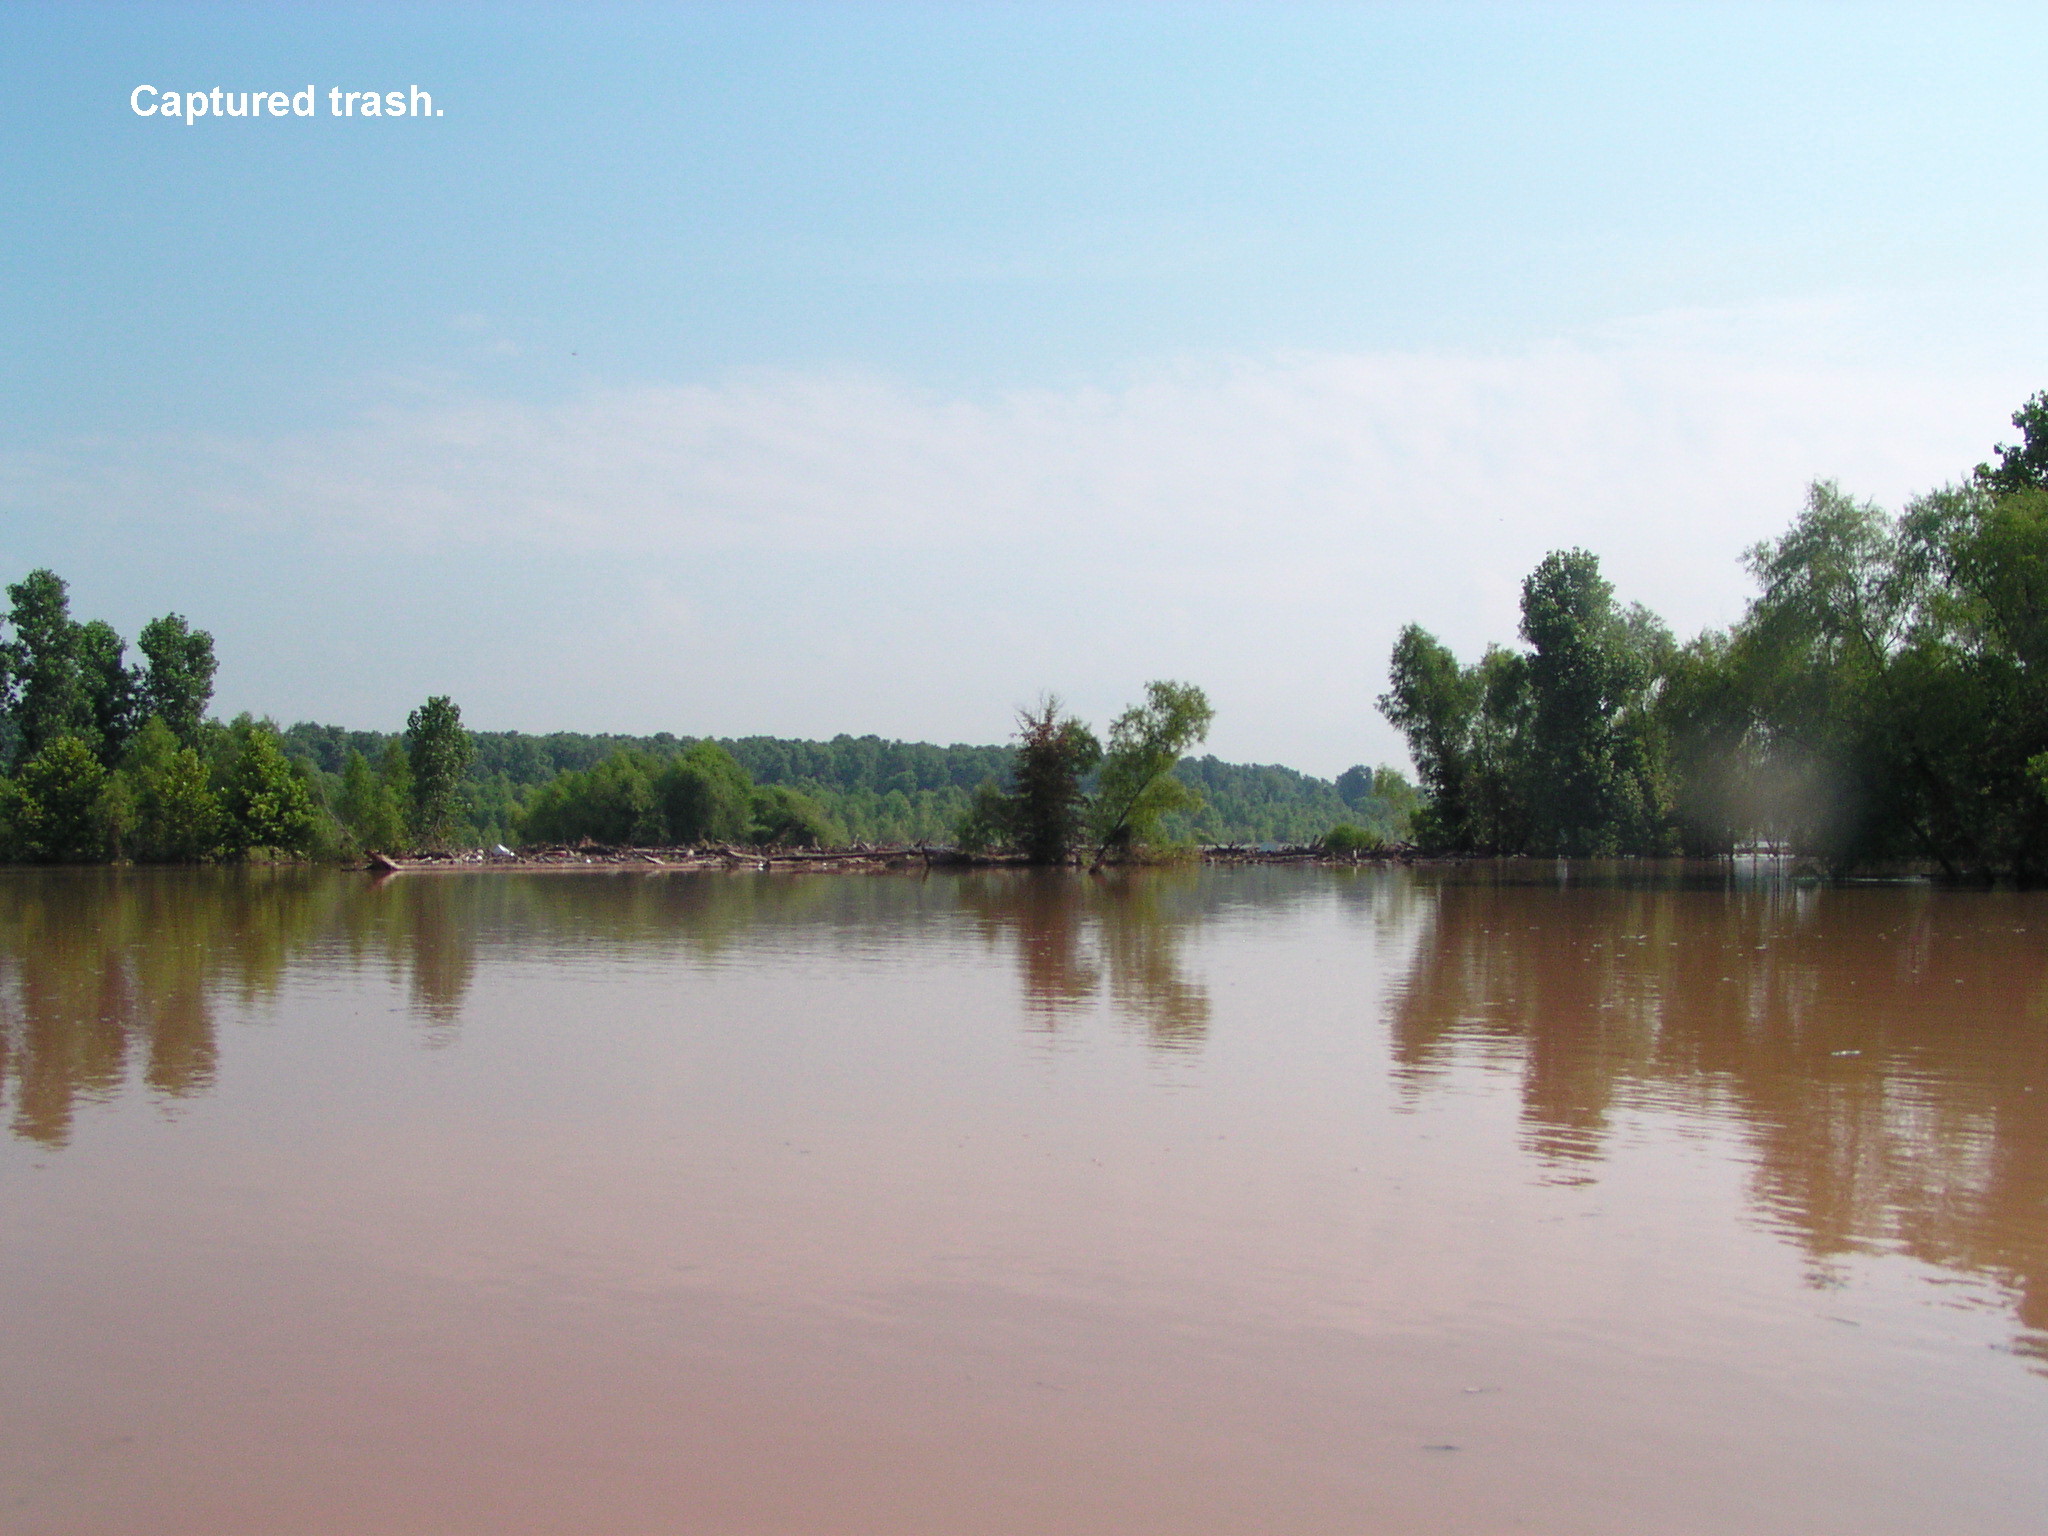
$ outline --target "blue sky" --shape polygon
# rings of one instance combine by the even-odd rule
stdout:
[[[389,727],[428,691],[452,691],[478,726],[1000,738],[1014,709],[1050,687],[1100,720],[1156,675],[1201,681],[1218,702],[1217,751],[1328,772],[1400,752],[1372,705],[1395,630],[1416,618],[1468,653],[1512,636],[1516,581],[1551,546],[1592,546],[1622,589],[1689,631],[1740,613],[1740,549],[1783,526],[1819,475],[1893,503],[1982,459],[2022,397],[2048,384],[2039,95],[2048,31],[2035,10],[1943,7],[835,6],[0,9],[0,566],[66,574],[79,610],[124,628],[175,607],[220,637],[222,707]],[[161,123],[128,109],[139,86],[321,91],[320,117]],[[431,90],[442,116],[388,121],[328,118],[326,89]]]

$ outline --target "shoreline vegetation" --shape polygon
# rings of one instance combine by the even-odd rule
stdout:
[[[1552,551],[1523,583],[1519,650],[1496,645],[1467,665],[1417,624],[1401,631],[1380,708],[1406,734],[1425,800],[1415,839],[1430,849],[1486,855],[1727,857],[1744,847],[1780,847],[1834,874],[1914,866],[1953,882],[2037,885],[2048,879],[2048,393],[2034,395],[2010,418],[2023,437],[1956,483],[1915,497],[1896,517],[1826,481],[1810,486],[1805,509],[1783,535],[1750,548],[1744,562],[1761,589],[1737,624],[1679,643],[1653,612],[1620,604],[1589,551]]]
[[[1419,624],[1400,631],[1379,708],[1406,737],[1419,784],[1395,768],[1355,766],[1333,780],[1197,755],[1214,715],[1200,687],[1157,680],[1099,736],[1050,695],[1020,713],[1012,745],[951,747],[843,736],[828,741],[470,732],[451,697],[429,697],[395,734],[207,715],[217,664],[211,636],[172,612],[142,627],[136,664],[108,623],[73,620],[63,579],[40,569],[8,587],[0,651],[0,862],[178,864],[291,860],[395,869],[599,864],[888,868],[893,862],[1103,866],[1203,859],[1712,858],[1769,849],[1829,875],[1908,869],[1959,882],[2037,884],[2048,878],[2048,392],[2012,414],[2023,441],[1893,515],[1818,481],[1790,529],[1744,556],[1760,590],[1737,625],[1683,642],[1641,604],[1622,606],[1588,550],[1553,550],[1522,585],[1520,641],[1464,664]]]
[[[403,733],[356,732],[305,722],[283,729],[245,714],[227,722],[206,717],[216,665],[211,636],[173,613],[144,627],[138,666],[110,625],[72,620],[64,580],[42,569],[9,586],[0,643],[0,802],[0,864],[191,864],[293,860],[324,863],[470,862],[545,847],[746,848],[751,855],[896,846],[1000,862],[1035,813],[1011,800],[1025,746],[939,746],[843,736],[828,741],[469,732],[453,699],[433,696],[411,713]],[[1397,769],[1355,767],[1331,782],[1272,765],[1239,765],[1183,754],[1205,735],[1211,711],[1199,688],[1153,683],[1145,700],[1112,723],[1106,749],[1082,726],[1062,720],[1079,755],[1064,767],[1059,856],[1120,863],[1183,859],[1203,845],[1331,843],[1339,851],[1401,845],[1419,798]],[[1027,857],[1046,860],[1042,835]]]

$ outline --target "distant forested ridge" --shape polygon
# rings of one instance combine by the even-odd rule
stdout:
[[[941,745],[842,735],[825,741],[758,736],[714,739],[757,784],[798,792],[816,803],[848,840],[872,843],[950,842],[979,785],[1008,777],[1016,751],[1011,745]],[[1166,830],[1173,838],[1204,843],[1310,843],[1344,821],[1366,825],[1391,842],[1407,835],[1406,798],[1382,776],[1378,793],[1372,769],[1354,768],[1334,782],[1278,766],[1236,765],[1206,756],[1182,761],[1176,775],[1203,797],[1198,811],[1167,817]],[[465,788],[467,820],[457,839],[483,845],[526,841],[525,817],[538,792],[566,775],[591,773],[614,759],[659,765],[699,744],[687,735],[470,732],[475,749]],[[383,762],[399,736],[301,721],[282,732],[284,751],[338,791],[351,752],[371,763]]]

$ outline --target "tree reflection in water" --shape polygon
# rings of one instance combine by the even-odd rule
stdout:
[[[2048,1358],[2048,895],[1623,877],[1519,863],[1520,876],[1270,871],[1005,872],[925,879],[626,873],[367,879],[306,870],[0,870],[0,1097],[18,1137],[62,1145],[81,1101],[110,1098],[137,1083],[167,1103],[208,1089],[216,1070],[216,1011],[266,1004],[292,968],[386,968],[433,1045],[451,1040],[486,960],[578,962],[672,956],[712,967],[753,941],[824,954],[955,941],[963,930],[1013,954],[1026,1010],[1049,1031],[1100,1007],[1137,1023],[1158,1049],[1195,1052],[1213,1027],[1210,991],[1189,971],[1189,941],[1228,908],[1271,917],[1328,902],[1373,924],[1405,957],[1388,1008],[1391,1067],[1399,1091],[1415,1098],[1474,1068],[1513,1079],[1531,1157],[1553,1180],[1593,1179],[1630,1116],[1733,1129],[1750,1149],[1752,1209],[1807,1253],[1819,1284],[1855,1252],[1900,1252],[2004,1290],[2025,1330],[2019,1348]]]
[[[959,898],[991,941],[1006,939],[1015,944],[1026,1006],[1044,1029],[1057,1029],[1064,1019],[1091,1007],[1104,992],[1117,1012],[1140,1022],[1152,1044],[1168,1050],[1195,1050],[1206,1040],[1212,1004],[1206,987],[1188,977],[1183,952],[1184,940],[1209,916],[1211,891],[1197,869],[1120,870],[1092,876],[1063,870],[1000,871],[962,879]]]
[[[1390,1011],[1395,1071],[1409,1093],[1422,1093],[1464,1063],[1517,1073],[1529,1147],[1559,1177],[1588,1177],[1607,1153],[1617,1116],[1640,1109],[1735,1125],[1754,1152],[1753,1200],[1763,1219],[1804,1247],[1822,1284],[1845,1254],[1891,1250],[1989,1281],[2010,1293],[2025,1332],[2018,1347],[2048,1362],[2048,898],[2038,893],[1939,892],[1922,887],[1821,888],[1783,883],[1572,883],[1562,888],[1468,878],[1428,887],[1420,943]]]
[[[404,974],[418,1016],[430,1026],[430,1040],[448,1039],[473,976],[477,947],[458,905],[426,883],[382,892],[366,881],[305,869],[98,870],[0,871],[0,1094],[11,1100],[15,1133],[54,1146],[67,1141],[79,1101],[112,1097],[127,1084],[139,1057],[143,1085],[167,1101],[205,1091],[213,1082],[218,1052],[216,1011],[223,1005],[248,1009],[273,998],[291,966],[317,955],[359,963],[373,956]]]
[[[1208,1027],[1208,995],[1182,974],[1179,936],[1199,918],[1186,875],[911,880],[609,870],[584,874],[415,875],[380,881],[327,871],[255,869],[0,870],[0,1086],[18,1135],[61,1145],[81,1099],[111,1097],[127,1084],[139,1053],[147,1086],[167,1099],[198,1092],[213,1081],[217,1011],[224,1002],[248,1008],[273,997],[289,966],[384,969],[405,992],[430,1046],[455,1040],[466,1000],[485,957],[583,962],[671,954],[712,965],[746,943],[806,929],[803,946],[825,950],[914,943],[960,921],[962,905],[980,930],[1017,935],[1029,1006],[1052,1014],[1093,997],[1107,978],[1110,999],[1166,1047],[1196,1046]]]
[[[57,1146],[68,1138],[77,1101],[118,1093],[140,1057],[142,1079],[156,1094],[173,1099],[203,1091],[213,1082],[217,1053],[212,1007],[223,992],[249,1002],[274,992],[291,953],[300,946],[313,921],[308,881],[254,877],[239,871],[182,872],[171,881],[154,871],[82,869],[9,873],[0,891],[0,1088],[12,1101],[12,1128],[23,1137]]]

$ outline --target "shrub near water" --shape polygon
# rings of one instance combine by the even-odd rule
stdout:
[[[244,716],[230,727],[231,754],[221,781],[220,801],[226,814],[227,852],[243,857],[256,848],[294,855],[312,851],[321,815],[307,786],[279,747],[275,729]]]
[[[585,771],[566,773],[541,788],[527,809],[521,832],[529,842],[572,843],[587,841],[614,845],[663,843],[669,840],[659,812],[654,780],[662,765],[647,754],[622,750]]]
[[[6,831],[15,856],[35,862],[84,862],[104,857],[107,829],[101,805],[110,777],[89,746],[79,738],[66,735],[48,741],[24,765],[8,789],[5,811]]]
[[[1353,857],[1363,853],[1381,851],[1386,845],[1384,839],[1375,831],[1350,823],[1341,823],[1330,830],[1320,841],[1322,851],[1332,856]]]
[[[780,785],[763,787],[754,791],[752,841],[760,846],[815,847],[843,844],[846,840],[845,831],[814,798]]]
[[[654,787],[667,821],[670,838],[680,844],[741,841],[747,837],[753,824],[753,782],[746,770],[723,746],[704,740],[683,751],[662,771]]]
[[[564,773],[537,789],[521,821],[520,836],[529,844],[590,842],[611,845],[689,845],[748,842],[758,845],[815,846],[845,843],[846,831],[814,797],[784,785],[755,786],[743,767],[717,743],[699,742],[669,760],[631,749],[616,751],[589,769]]]

